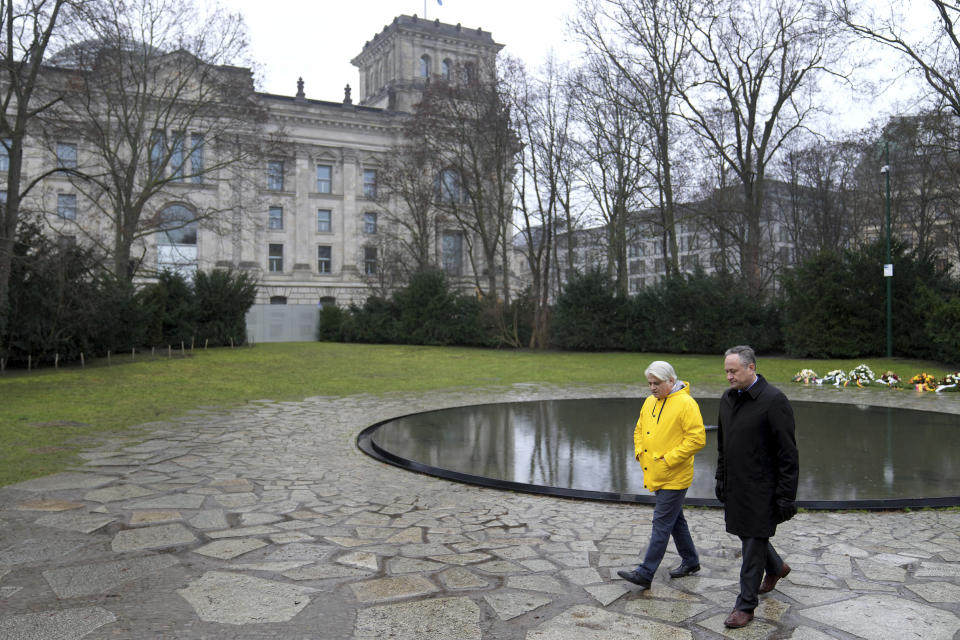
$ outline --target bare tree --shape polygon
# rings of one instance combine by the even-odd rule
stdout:
[[[697,11],[703,4],[694,0],[581,0],[577,30],[590,47],[607,57],[633,89],[630,97],[639,115],[651,130],[651,163],[642,165],[656,186],[653,197],[648,197],[648,202],[659,214],[659,219],[654,221],[662,230],[666,272],[679,272],[680,265],[676,229],[678,215],[676,169],[681,155],[675,152],[683,133],[675,126],[678,88],[686,84],[685,71],[691,55],[690,40],[694,22],[699,18]]]
[[[559,281],[551,287],[551,275],[557,276],[553,265],[556,259],[558,230],[569,228],[572,219],[573,155],[571,136],[572,107],[567,92],[566,74],[552,57],[548,57],[538,76],[532,78],[522,65],[516,62],[509,66],[508,76],[514,101],[514,117],[522,147],[519,164],[520,168],[515,183],[518,213],[516,222],[524,256],[531,275],[531,296],[533,300],[533,328],[529,345],[532,349],[547,346],[550,294],[559,294]]]
[[[758,293],[763,290],[767,275],[762,268],[763,260],[762,224],[765,184],[769,166],[790,136],[805,127],[816,107],[814,94],[819,74],[829,71],[840,49],[835,41],[835,30],[819,3],[799,0],[719,0],[709,5],[712,11],[697,23],[689,41],[698,64],[696,80],[677,90],[683,101],[683,115],[713,155],[719,156],[734,175],[742,192],[741,233],[737,238],[742,273],[751,292]]]
[[[860,214],[863,209],[855,205],[858,193],[857,169],[866,148],[857,133],[837,141],[831,141],[810,137],[785,151],[778,164],[778,173],[786,192],[778,210],[773,213],[788,231],[790,243],[795,247],[795,260],[799,262],[821,251],[837,252],[857,242],[865,231],[867,224]]]
[[[602,218],[606,234],[607,268],[614,280],[618,294],[628,295],[628,269],[627,246],[637,232],[643,192],[652,188],[647,167],[650,160],[647,154],[651,146],[650,129],[639,115],[632,99],[634,89],[621,71],[604,56],[592,55],[586,67],[580,71],[574,91],[576,115],[582,128],[577,151],[582,155],[581,176]]]
[[[63,24],[68,21],[76,3],[65,0],[29,0],[22,2],[4,0],[0,6],[0,144],[6,171],[5,198],[0,204],[0,336],[5,335],[9,303],[9,285],[17,228],[21,218],[21,203],[24,197],[46,174],[33,177],[24,185],[23,157],[24,141],[29,134],[32,122],[58,102],[57,94],[47,90],[40,81],[42,68],[48,49],[59,42]]]
[[[255,132],[263,113],[256,103],[250,69],[233,65],[244,60],[247,47],[243,19],[215,7],[205,13],[189,0],[137,0],[92,5],[83,13],[84,40],[57,55],[58,78],[65,93],[63,119],[51,125],[51,136],[61,135],[57,127],[66,126],[76,133],[89,157],[68,171],[74,186],[110,226],[107,238],[86,228],[88,238],[101,244],[113,259],[115,276],[130,280],[140,265],[130,252],[138,241],[155,234],[194,226],[200,222],[213,224],[226,207],[215,198],[203,197],[204,184],[223,180],[235,191],[246,171],[237,171],[238,165],[256,157]],[[156,205],[171,201],[190,203],[177,208],[177,215],[166,215]]]
[[[431,80],[409,123],[408,132],[434,154],[436,164],[443,167],[438,175],[438,208],[443,215],[457,222],[462,230],[478,291],[484,296],[509,302],[509,234],[513,212],[512,187],[518,143],[512,127],[510,108],[503,87],[494,70],[465,66],[455,75],[454,81]]]
[[[443,167],[438,165],[438,159],[425,142],[416,138],[417,129],[413,128],[403,139],[392,147],[379,174],[379,179],[382,190],[381,205],[384,209],[391,227],[396,230],[396,242],[401,251],[400,261],[407,274],[430,267],[436,263],[435,252],[439,211],[437,204],[438,194],[438,176]]]

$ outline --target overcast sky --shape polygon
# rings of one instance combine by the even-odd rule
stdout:
[[[308,98],[335,101],[342,101],[344,85],[350,84],[357,98],[358,70],[350,62],[374,36],[399,15],[416,15],[430,19],[491,32],[495,41],[506,46],[504,51],[532,65],[540,64],[552,47],[560,58],[575,58],[576,47],[565,41],[565,19],[576,8],[576,0],[442,0],[442,5],[433,0],[372,0],[322,0],[311,2],[300,0],[220,0],[224,7],[244,14],[250,36],[252,57],[262,66],[259,89],[266,92],[293,96],[296,92],[297,77],[303,77],[305,84],[305,93]]]
[[[442,0],[442,6],[435,0],[326,0],[219,0],[224,7],[244,14],[250,35],[251,57],[259,64],[258,89],[265,92],[291,96],[295,94],[298,76],[304,78],[306,98],[340,102],[343,98],[344,86],[350,83],[357,101],[358,71],[350,62],[374,36],[399,15],[416,15],[441,22],[489,31],[496,42],[505,45],[503,52],[519,58],[532,67],[539,66],[551,50],[560,61],[575,62],[581,46],[567,34],[567,21],[576,11],[577,0]],[[916,110],[915,90],[902,80],[891,86],[883,86],[885,93],[876,99],[869,97],[866,84],[891,75],[892,55],[869,71],[861,71],[856,90],[834,86],[822,94],[824,103],[831,105],[834,115],[827,121],[844,129],[861,128],[892,110],[910,112]]]

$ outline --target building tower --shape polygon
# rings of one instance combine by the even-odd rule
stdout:
[[[454,25],[420,19],[416,16],[401,15],[397,17],[370,41],[366,43],[361,53],[351,61],[359,70],[360,83],[359,90],[359,105],[397,111],[410,112],[418,101],[423,87],[434,78],[452,81],[493,69],[497,52],[504,46],[494,42],[491,33],[479,29],[463,29],[460,24]]]

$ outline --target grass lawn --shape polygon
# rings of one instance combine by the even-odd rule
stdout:
[[[652,359],[669,359],[684,380],[697,384],[725,388],[721,356],[671,355],[660,354],[544,352],[407,346],[322,343],[272,343],[249,348],[198,350],[183,357],[147,359],[114,356],[110,367],[102,360],[81,368],[44,369],[30,372],[8,371],[0,379],[0,486],[59,471],[78,461],[76,455],[86,436],[120,431],[129,426],[174,417],[197,407],[234,406],[257,399],[298,400],[311,396],[345,396],[351,394],[507,385],[520,382],[563,384],[643,383],[643,371]],[[761,357],[758,370],[775,384],[786,384],[800,368],[812,368],[822,375],[832,369],[849,370],[864,361],[877,373],[891,368],[904,378],[924,370],[939,377],[948,372],[946,366],[924,361],[882,358],[859,360],[805,360]],[[877,392],[867,388],[850,393]]]

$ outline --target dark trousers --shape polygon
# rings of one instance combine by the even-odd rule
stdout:
[[[783,568],[783,562],[767,538],[755,538],[740,536],[742,544],[742,564],[740,576],[740,591],[734,609],[752,612],[759,603],[758,592],[764,576],[764,572],[775,575],[779,575]]]
[[[651,534],[643,563],[637,567],[637,571],[646,578],[652,580],[665,554],[671,536],[684,565],[694,565],[699,563],[699,558],[686,521],[682,511],[682,503],[688,489],[677,490],[661,489],[655,492],[656,499]]]

